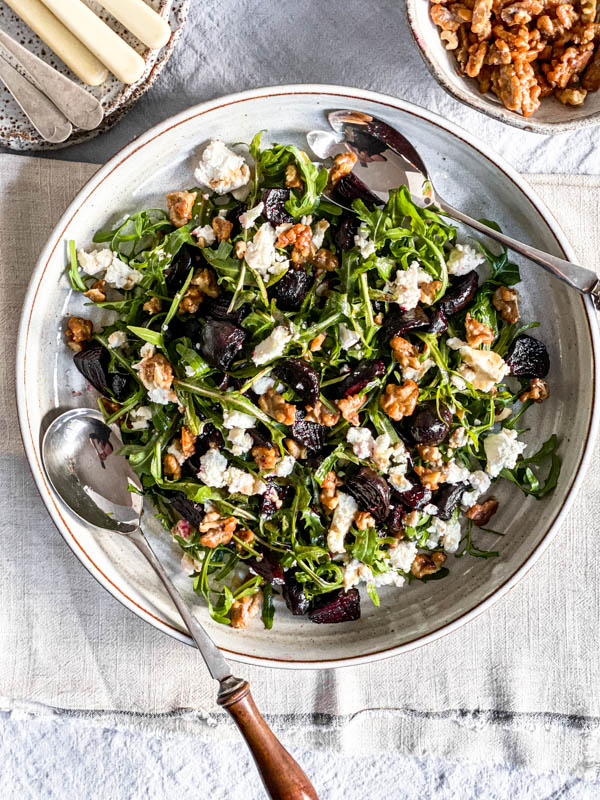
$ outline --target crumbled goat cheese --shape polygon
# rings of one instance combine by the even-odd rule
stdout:
[[[432,358],[427,358],[422,362],[421,362],[417,368],[405,367],[402,368],[402,375],[404,380],[411,380],[418,382],[422,379],[429,369],[435,365],[435,363]]]
[[[405,477],[406,469],[406,464],[404,464],[399,466],[393,467],[389,470],[389,481],[396,490],[400,492],[409,491],[412,487],[412,482]]]
[[[346,438],[347,442],[352,445],[353,452],[356,457],[363,460],[369,459],[375,446],[375,442],[371,433],[367,428],[357,427],[352,427],[347,431]]]
[[[247,229],[251,228],[262,213],[264,209],[264,203],[260,201],[257,205],[243,213],[238,217],[242,228]]]
[[[195,228],[192,232],[192,235],[199,239],[200,238],[204,239],[206,246],[210,246],[216,241],[216,237],[215,233],[210,225],[206,225]]]
[[[218,488],[223,488],[226,484],[227,458],[215,449],[211,448],[200,458],[200,469],[197,476],[202,482],[211,487]]]
[[[129,427],[135,430],[140,430],[146,428],[152,418],[152,410],[146,406],[143,406],[132,409],[129,413],[128,422]]]
[[[461,504],[467,509],[476,503],[480,496],[488,490],[491,484],[490,478],[483,470],[478,470],[470,473],[469,480],[473,491],[463,493],[461,500]]]
[[[252,449],[253,443],[252,437],[248,434],[244,428],[236,428],[234,427],[228,431],[228,439],[231,445],[229,448],[234,456],[240,456],[246,454]]]
[[[460,348],[467,346],[466,342],[457,337],[451,337],[446,340],[447,347],[453,350],[460,350]]]
[[[404,577],[392,570],[379,574],[373,577],[373,584],[377,587],[389,585],[393,585],[397,587],[400,587],[404,585],[405,581]]]
[[[354,586],[358,584],[362,581],[367,582],[373,582],[373,574],[371,569],[357,559],[352,559],[344,568],[343,572],[344,576],[344,589],[347,591]]]
[[[385,433],[378,436],[375,441],[373,451],[371,457],[377,468],[383,472],[387,472],[391,463],[393,464],[404,465],[405,469],[408,461],[409,455],[405,445],[401,442],[392,445],[390,435]]]
[[[450,378],[452,385],[460,391],[464,391],[467,386],[466,381],[458,375],[452,374]]]
[[[489,434],[484,440],[484,448],[487,459],[486,472],[492,477],[497,477],[503,468],[512,469],[516,466],[517,460],[526,448],[526,444],[518,441],[516,431],[504,428],[499,432],[495,434]]]
[[[185,553],[181,560],[181,568],[186,575],[191,575],[195,572],[200,572],[202,569],[202,564],[196,560],[191,557],[188,553]]]
[[[244,412],[227,409],[223,411],[223,425],[228,429],[238,428],[247,429],[252,428],[256,426],[256,418],[253,416]]]
[[[417,553],[417,546],[416,542],[408,540],[404,540],[399,542],[397,546],[389,551],[389,559],[394,568],[399,569],[406,573],[410,572],[411,566]]]
[[[131,268],[119,259],[115,257],[105,273],[104,278],[109,286],[119,289],[128,290],[132,289],[143,277],[143,273],[135,269]]]
[[[126,344],[127,340],[127,334],[122,331],[115,331],[109,335],[107,341],[108,347],[112,349],[120,347]]]
[[[339,327],[340,344],[343,350],[348,350],[355,346],[360,340],[360,335],[346,326],[343,322]]]
[[[344,540],[353,522],[354,516],[358,508],[356,501],[353,497],[342,492],[338,492],[338,504],[335,509],[331,524],[327,537],[327,545],[330,552],[335,553],[345,553]]]
[[[460,465],[453,460],[452,460],[447,463],[445,470],[446,472],[446,483],[453,484],[460,483],[469,480],[470,474],[470,470]]]
[[[418,264],[413,262],[406,270],[398,270],[393,281],[387,281],[384,287],[384,292],[390,295],[392,301],[397,303],[405,310],[409,310],[415,308],[420,300],[421,293],[420,286],[423,284],[430,283],[433,279],[429,274],[418,266]]]
[[[428,548],[435,548],[441,543],[445,550],[450,553],[456,552],[458,548],[462,534],[460,523],[452,521],[445,521],[435,517],[432,524],[427,530],[430,535],[426,543]]]
[[[503,358],[493,351],[478,350],[468,346],[462,346],[459,351],[463,361],[458,370],[462,377],[472,384],[474,388],[487,393],[508,373],[509,368]]]
[[[367,227],[362,224],[354,238],[354,243],[359,249],[362,258],[366,259],[376,251],[375,243],[369,239]]]
[[[173,455],[177,461],[179,465],[182,465],[186,459],[182,451],[180,443],[177,439],[167,448],[167,453]]]
[[[485,256],[479,251],[470,245],[466,244],[457,244],[450,253],[447,259],[448,272],[452,275],[461,276],[476,269],[476,267],[485,262]]]
[[[221,140],[215,139],[210,142],[203,152],[199,163],[194,173],[195,179],[202,185],[208,187],[220,195],[230,192],[248,184],[250,177],[250,170],[244,159],[228,148]]]
[[[150,358],[155,354],[156,350],[155,346],[148,342],[147,342],[140,348],[140,355],[143,360]],[[137,369],[137,365],[133,365],[136,367]]]
[[[226,471],[224,476],[230,493],[239,493],[247,496],[264,494],[267,488],[264,482],[250,474],[236,467],[229,467]]]
[[[439,510],[437,506],[431,503],[429,503],[423,507],[423,513],[432,516],[437,516],[439,512]]]
[[[323,219],[318,221],[313,225],[312,230],[312,243],[317,250],[322,247],[325,234],[330,225],[328,221]]]
[[[460,426],[453,431],[449,438],[448,443],[452,448],[461,448],[469,441],[469,437],[464,427]]]
[[[188,365],[186,365],[184,370],[187,377],[191,377],[195,376],[196,372],[196,370],[192,367]]]
[[[269,222],[265,222],[258,230],[252,240],[248,242],[245,254],[245,260],[249,267],[257,272],[263,279],[268,281],[269,277],[281,274],[289,266],[289,261],[285,256],[278,253],[275,247],[275,243],[277,239],[277,231],[273,229]]]
[[[292,337],[290,331],[284,326],[276,326],[270,335],[257,345],[252,355],[252,359],[255,365],[259,366],[283,355],[286,347]]]
[[[267,475],[274,477],[288,477],[293,471],[296,460],[292,455],[285,455],[277,465],[275,470]]]
[[[252,390],[255,394],[260,396],[264,394],[271,388],[275,387],[275,380],[268,375],[260,378],[254,381],[252,385]]]
[[[98,250],[87,252],[81,249],[77,251],[78,263],[85,273],[91,276],[95,276],[104,271],[111,265],[114,255],[113,251],[108,248],[103,248]]]

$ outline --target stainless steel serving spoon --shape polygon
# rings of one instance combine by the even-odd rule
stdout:
[[[531,260],[582,294],[590,296],[596,308],[600,310],[600,282],[595,272],[539,250],[503,234],[472,218],[452,206],[436,193],[426,166],[416,150],[406,137],[390,125],[366,113],[349,110],[337,110],[329,113],[328,120],[335,134],[327,131],[311,131],[307,136],[308,145],[321,160],[350,149],[358,156],[358,162],[352,177],[365,184],[369,191],[384,203],[388,198],[388,191],[403,185],[407,186],[416,205],[421,207],[436,206],[443,215],[463,223]],[[337,204],[349,209],[353,195],[351,190],[344,199],[338,191],[329,197]]]
[[[147,541],[140,527],[143,496],[128,488],[141,489],[141,484],[126,459],[117,454],[122,444],[116,428],[107,426],[99,412],[88,409],[75,409],[63,413],[50,424],[42,440],[42,461],[53,488],[71,510],[84,521],[99,528],[127,536],[148,561],[164,585],[196,644],[212,677],[220,683],[217,702],[230,713],[250,748],[268,795],[275,800],[319,800],[308,778],[297,763],[281,744],[258,711],[251,694],[248,681],[233,676],[230,665],[191,611]]]

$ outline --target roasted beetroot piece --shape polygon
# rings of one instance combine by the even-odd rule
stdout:
[[[439,404],[434,400],[428,400],[419,404],[412,415],[406,419],[406,429],[413,441],[419,444],[436,445],[442,442],[447,436],[452,418],[452,414],[446,405],[440,402]]]
[[[325,442],[327,428],[317,423],[306,421],[305,416],[306,412],[298,406],[296,412],[296,418],[291,428],[291,434],[293,439],[307,448],[310,454],[318,453],[323,449]]]
[[[388,530],[393,534],[402,531],[404,527],[402,520],[403,517],[406,513],[406,509],[400,505],[392,507],[385,521]]]
[[[430,489],[421,485],[420,483],[415,481],[410,489],[400,492],[395,491],[393,497],[397,500],[409,510],[420,510],[431,501],[432,493]]]
[[[285,203],[289,200],[290,194],[290,189],[284,188],[272,188],[263,190],[261,198],[264,205],[262,215],[275,227],[282,224],[289,223],[293,223],[294,219],[285,208]]]
[[[287,606],[293,615],[300,616],[305,615],[309,610],[310,606],[310,602],[306,596],[302,585],[297,581],[294,573],[289,569],[285,574],[285,583],[283,587],[283,595]]]
[[[278,308],[284,311],[298,311],[301,307],[304,300],[313,282],[313,278],[301,267],[296,268],[290,267],[280,279],[269,289],[268,293],[270,298],[274,299]]]
[[[367,511],[378,521],[383,521],[388,516],[390,509],[390,487],[383,477],[369,467],[362,467],[354,476],[346,478],[345,485],[347,490],[355,499],[360,509]]]
[[[392,338],[398,336],[403,336],[408,332],[412,330],[425,329],[429,329],[431,324],[430,319],[420,306],[414,308],[406,311],[392,310],[385,318],[381,329],[383,338],[387,341]]]
[[[259,559],[253,556],[246,560],[245,562],[253,573],[263,578],[274,586],[281,586],[285,585],[285,574],[283,568],[272,551],[266,548],[260,551],[263,558]]]
[[[188,244],[184,244],[175,255],[171,263],[164,272],[165,281],[169,294],[174,294],[180,290],[188,276],[190,269],[198,265],[203,260],[199,249],[195,248]]]
[[[271,519],[276,512],[281,507],[283,499],[284,492],[287,487],[280,487],[271,479],[265,481],[267,487],[266,491],[262,494],[260,504],[260,516],[264,519]]]
[[[209,364],[222,370],[227,370],[243,346],[247,335],[245,331],[234,324],[224,320],[214,320],[210,319],[204,324],[197,349]]]
[[[444,484],[437,494],[434,503],[438,506],[440,519],[445,520],[449,520],[455,510],[458,506],[464,492],[469,488],[469,484],[465,483],[459,483],[455,484]]]
[[[239,234],[242,230],[240,221],[240,217],[248,208],[247,203],[240,203],[228,211],[226,218],[233,223],[233,228],[231,234],[231,238],[232,238]]]
[[[272,374],[298,393],[303,402],[311,406],[315,406],[319,399],[320,391],[320,379],[318,374],[314,368],[301,358],[295,358],[293,359],[286,359],[278,363],[272,371]]]
[[[130,385],[131,379],[129,375],[130,374],[117,372],[115,373],[109,373],[108,377],[109,379],[109,387],[116,400],[120,402],[126,399],[130,392]]]
[[[331,198],[345,206],[351,206],[352,202],[357,199],[361,199],[370,210],[377,205],[382,205],[382,201],[368,189],[367,185],[354,173],[350,173],[339,180],[331,193]]]
[[[454,277],[450,277],[450,285],[442,299],[437,306],[437,308],[446,318],[464,309],[470,302],[473,298],[478,288],[478,275],[474,270],[462,276]]]
[[[337,623],[353,621],[360,619],[360,596],[357,589],[352,588],[348,591],[338,590],[319,596],[313,601],[311,609],[309,613],[309,619],[313,622],[318,624]]]
[[[99,393],[109,396],[113,395],[118,402],[125,399],[129,393],[130,379],[127,374],[107,372],[110,360],[110,354],[101,343],[92,341],[81,351],[73,356],[73,360],[77,369]]]
[[[230,312],[228,311],[231,300],[233,296],[231,292],[222,292],[215,298],[205,297],[199,313],[211,319],[222,321],[228,321],[233,323],[239,325],[249,311],[248,305],[244,303],[241,307]]]
[[[352,249],[355,245],[354,238],[359,230],[359,220],[354,214],[346,213],[341,216],[339,225],[335,233],[335,243],[338,248],[345,251]]]
[[[431,323],[427,331],[428,332],[433,333],[439,335],[443,333],[447,330],[448,326],[446,318],[442,312],[438,310],[435,310],[431,317]]]
[[[525,334],[520,334],[515,339],[506,358],[508,364],[510,368],[510,374],[515,376],[529,378],[544,378],[548,373],[550,366],[549,356],[545,345],[540,341]]]
[[[385,366],[383,361],[376,360],[362,362],[348,373],[344,380],[339,383],[332,386],[332,389],[338,398],[351,396],[360,392],[373,380],[382,376],[385,372]]]
[[[202,521],[205,515],[204,508],[202,504],[187,499],[184,494],[178,492],[169,496],[169,501],[176,511],[193,526],[198,527]]]

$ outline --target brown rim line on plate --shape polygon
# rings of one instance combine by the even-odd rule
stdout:
[[[99,126],[90,132],[76,128],[66,141],[59,143],[45,142],[33,128],[5,87],[0,85],[0,99],[4,100],[0,117],[0,145],[19,151],[38,151],[59,149],[87,141],[111,129],[154,84],[169,60],[186,23],[191,0],[151,0],[150,5],[169,21],[171,28],[171,36],[163,48],[156,50],[145,48],[104,10],[94,3],[95,10],[119,33],[140,52],[146,64],[143,76],[133,85],[122,84],[111,74],[99,87],[84,86],[102,102],[105,115]],[[80,82],[64,64],[10,8],[0,4],[0,27],[35,54],[42,58],[68,77]]]
[[[180,629],[158,616],[148,603],[141,603],[112,581],[90,555],[71,528],[64,514],[64,507],[49,487],[40,462],[38,449],[41,430],[33,427],[26,401],[26,363],[28,338],[31,332],[33,306],[43,277],[57,248],[63,243],[65,233],[81,207],[120,166],[151,142],[191,120],[218,109],[228,108],[262,98],[290,97],[296,95],[308,95],[322,98],[335,97],[347,106],[354,101],[365,101],[379,105],[382,111],[395,110],[417,118],[455,137],[501,172],[540,216],[564,257],[573,259],[573,251],[556,222],[537,196],[509,165],[464,130],[428,111],[386,95],[357,89],[324,85],[292,85],[247,91],[195,106],[168,119],[143,134],[120,151],[86,183],[58,223],[40,258],[26,296],[24,310],[30,310],[21,316],[17,354],[17,400],[20,427],[26,453],[40,494],[59,530],[73,551],[96,579],[126,606],[159,629],[192,646],[192,639]],[[563,506],[558,509],[537,546],[507,579],[466,612],[438,628],[403,643],[370,652],[333,659],[311,659],[295,660],[251,655],[231,648],[221,648],[230,656],[250,664],[288,668],[330,668],[354,665],[384,658],[414,649],[449,633],[478,616],[508,592],[529,570],[549,545],[578,488],[597,431],[600,412],[596,403],[592,403],[582,452],[573,475],[564,477],[570,482]],[[589,298],[580,296],[593,355],[593,394],[597,390],[599,371],[598,353],[600,348],[596,316]]]

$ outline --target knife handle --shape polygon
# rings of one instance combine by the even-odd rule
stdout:
[[[276,737],[260,713],[253,699],[248,682],[230,678],[222,681],[217,702],[228,711],[245,739],[252,754],[268,795],[273,800],[319,800],[316,792],[305,773]]]

